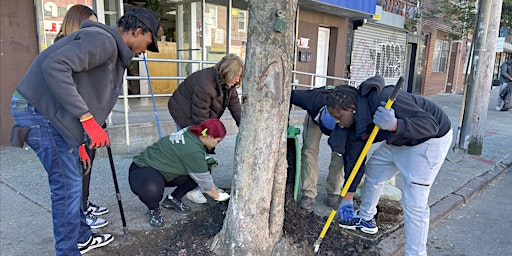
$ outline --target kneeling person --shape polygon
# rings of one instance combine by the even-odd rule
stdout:
[[[208,168],[207,159],[205,158],[206,150],[217,146],[227,133],[225,127],[219,119],[210,118],[197,125],[190,126],[164,137],[135,157],[129,169],[129,182],[131,189],[148,208],[150,215],[149,224],[154,227],[163,226],[164,222],[160,211],[159,204],[163,197],[165,187],[177,187],[174,191],[163,200],[162,207],[171,209],[181,212],[187,212],[191,209],[181,201],[185,194],[198,186],[211,197],[218,201],[224,201],[230,198],[228,193],[219,193]]]

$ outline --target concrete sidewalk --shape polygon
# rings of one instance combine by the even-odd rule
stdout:
[[[8,147],[1,147],[0,152],[0,254],[13,256],[18,255],[55,255],[52,229],[50,193],[46,173],[32,150]],[[470,199],[497,175],[512,166],[512,112],[499,112],[494,109],[497,92],[496,88],[492,90],[487,117],[482,156],[463,155],[463,160],[459,162],[445,162],[432,189],[429,201],[431,208],[431,224],[434,224],[451,211]],[[108,247],[117,247],[122,240],[123,230],[109,162],[104,149],[100,149],[99,156],[94,163],[90,192],[90,201],[108,207],[110,212],[102,217],[111,223],[101,231],[113,234],[116,238]],[[141,150],[133,150],[127,155],[123,145],[113,145],[115,166],[128,230],[149,232],[153,230],[147,222],[146,208],[130,190],[127,177],[127,171],[134,155],[138,154]],[[235,135],[229,135],[217,148],[215,157],[219,159],[220,165],[213,173],[217,186],[224,188],[229,188],[233,179]],[[454,132],[457,128],[462,95],[442,94],[428,97],[439,105],[449,114]],[[396,230],[385,235],[379,246],[383,255],[395,255],[403,250],[404,243],[402,225],[398,224]],[[319,155],[320,169],[318,202],[322,202],[325,195],[325,180],[330,159],[330,150],[324,136]],[[185,216],[165,209],[163,213],[167,228]],[[313,209],[321,215],[329,215],[330,209],[318,203]],[[298,111],[292,123],[300,127],[304,112]],[[91,251],[86,255],[102,255],[101,249]],[[148,119],[155,119],[152,111],[145,114]],[[188,202],[195,210],[201,207]],[[504,222],[504,224],[512,228],[512,223]]]

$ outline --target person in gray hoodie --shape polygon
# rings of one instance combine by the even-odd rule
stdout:
[[[92,249],[104,246],[114,240],[110,234],[94,234],[87,224],[81,208],[82,173],[79,167],[79,158],[87,158],[86,151],[79,146],[88,141],[91,149],[106,146],[111,142],[108,135],[101,127],[115,103],[122,90],[125,69],[132,58],[148,50],[158,52],[158,47],[156,37],[161,27],[159,19],[152,11],[142,8],[134,8],[123,14],[118,23],[118,29],[93,21],[84,21],[79,30],[63,38],[39,54],[17,86],[12,98],[10,108],[15,124],[12,131],[11,144],[19,146],[26,142],[35,152],[47,172],[51,194],[53,227],[56,255],[80,255]]]

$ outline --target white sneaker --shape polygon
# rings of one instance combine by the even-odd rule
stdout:
[[[203,204],[207,203],[207,200],[203,194],[200,189],[195,189],[191,191],[189,191],[186,195],[186,197],[191,201],[198,204]]]

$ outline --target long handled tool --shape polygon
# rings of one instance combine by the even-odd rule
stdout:
[[[150,95],[151,93],[153,107],[156,121],[158,130],[159,138],[162,138],[162,134],[160,124],[156,107],[155,99],[153,91],[153,89],[150,76],[149,73],[148,66],[146,58],[146,54],[144,54],[144,60],[147,77],[148,82],[150,90]]]
[[[340,194],[342,198],[345,196],[359,169],[368,152],[371,145],[372,145],[375,138],[379,130],[379,126],[375,125],[355,165],[352,170],[350,175],[345,184]],[[314,244],[314,251],[317,253],[324,237],[329,228],[332,221],[337,213],[337,209],[332,209],[330,214],[318,238]],[[387,101],[385,107],[386,109],[390,109],[395,100],[400,89],[404,81],[404,77],[400,77],[390,97]]]
[[[110,145],[106,146],[111,169],[114,185],[119,208],[122,222],[123,226],[123,231],[126,235],[127,232],[126,227],[126,222],[123,208],[121,198],[121,196],[118,183],[114,164],[112,152]]]

